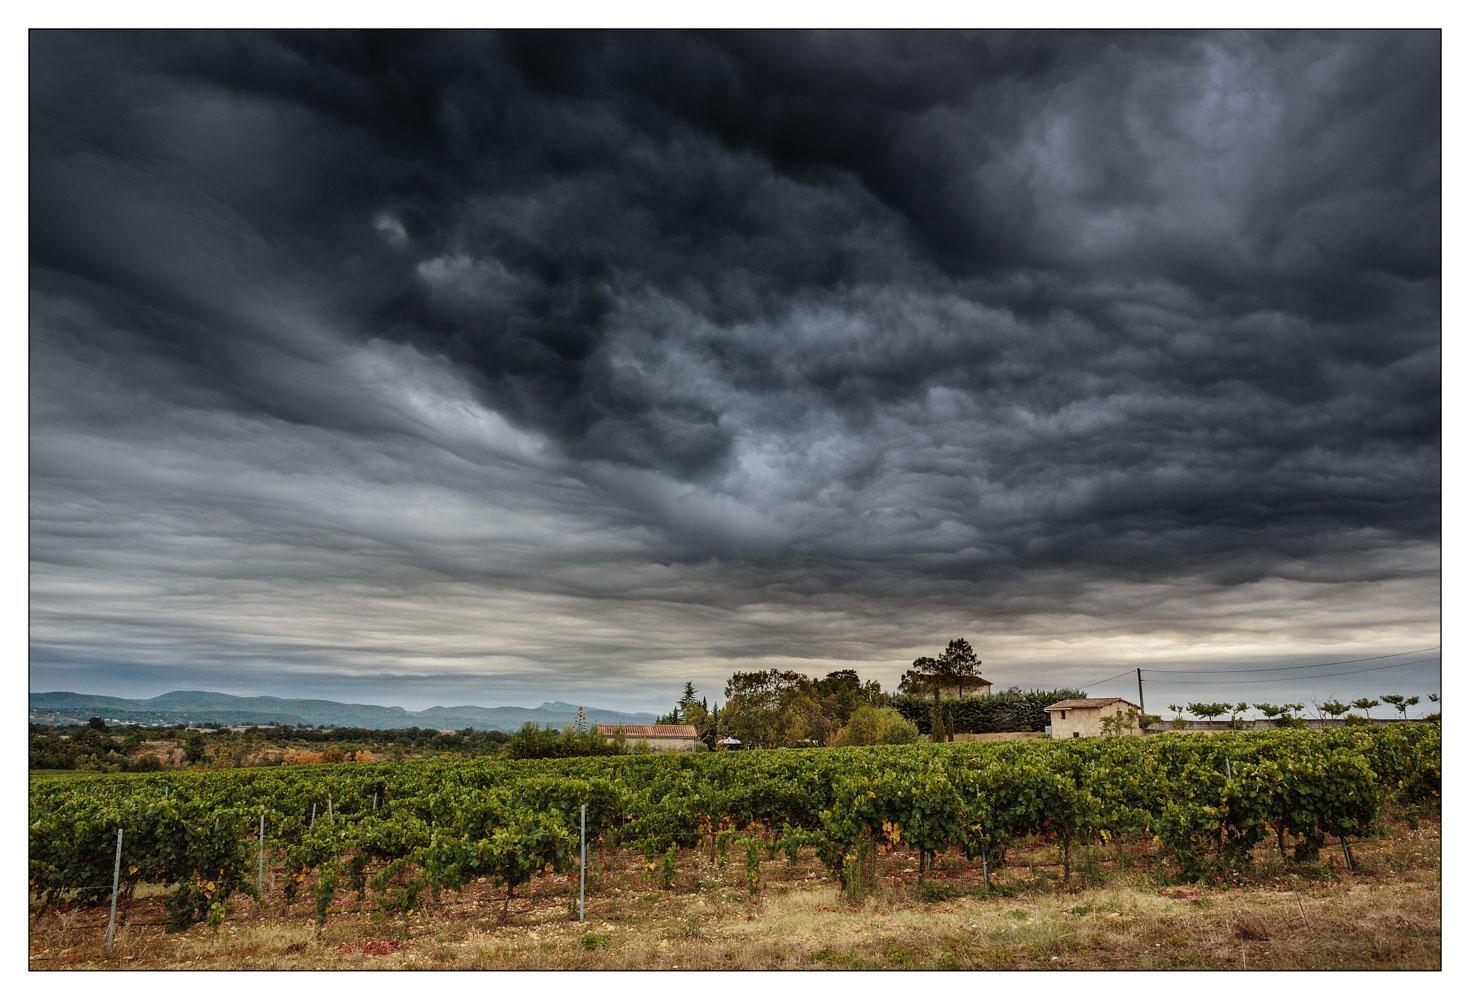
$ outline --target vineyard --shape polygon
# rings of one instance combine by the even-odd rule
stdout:
[[[502,911],[536,879],[552,879],[575,899],[581,808],[592,850],[636,849],[670,884],[690,852],[744,866],[750,893],[759,892],[762,863],[808,851],[849,901],[862,897],[879,853],[912,852],[921,884],[939,856],[961,855],[986,882],[1022,839],[1054,846],[1068,879],[1075,848],[1136,837],[1181,880],[1228,872],[1261,842],[1296,861],[1313,861],[1323,849],[1339,850],[1350,867],[1354,840],[1370,833],[1390,802],[1415,810],[1438,799],[1440,784],[1439,727],[1402,725],[1319,732],[1291,731],[997,744],[953,744],[693,755],[646,755],[530,762],[454,760],[103,777],[87,780],[33,779],[30,796],[30,889],[35,909],[106,904],[112,892],[117,829],[126,831],[118,877],[124,907],[140,886],[166,887],[168,920],[175,929],[223,919],[232,896],[257,898],[278,882],[284,901],[309,900],[320,924],[340,895],[381,911],[409,912],[477,881],[497,886]]]

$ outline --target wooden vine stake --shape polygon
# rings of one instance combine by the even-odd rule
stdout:
[[[990,876],[990,871],[988,859],[988,843],[981,851],[982,869],[984,884],[988,891],[992,888]],[[979,789],[977,784],[975,787],[975,795],[977,802],[979,799]]]
[[[116,928],[117,904],[121,854],[123,842],[123,828],[119,827],[117,834],[114,869],[109,919],[106,933],[104,950],[106,955],[110,956]]]
[[[258,857],[258,870],[257,889],[263,900],[266,891],[265,880],[265,817],[263,811],[259,818]]]
[[[579,921],[585,921],[585,891],[587,854],[586,837],[586,804],[582,804],[580,808],[580,867],[579,880],[578,917]]]

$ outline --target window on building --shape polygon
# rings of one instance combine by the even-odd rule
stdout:
[[[1072,734],[1074,738],[1080,738],[1080,732],[1074,731],[1073,734]]]
[[[1062,710],[1060,713],[1061,717],[1061,719],[1065,720],[1067,715],[1066,710]]]

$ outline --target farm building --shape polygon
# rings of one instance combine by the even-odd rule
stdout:
[[[694,751],[704,749],[704,744],[700,741],[696,728],[691,725],[648,725],[600,724],[596,727],[598,735],[611,740],[620,734],[631,746],[654,751]]]
[[[1103,698],[1069,699],[1054,703],[1046,707],[1050,722],[1050,734],[1052,738],[1070,738],[1104,736],[1103,724],[1105,719],[1115,716],[1132,714],[1132,727],[1125,731],[1135,735],[1143,734],[1137,723],[1142,709],[1122,698],[1109,697]]]

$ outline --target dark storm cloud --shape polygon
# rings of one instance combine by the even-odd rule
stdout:
[[[116,661],[166,673],[238,662],[241,675],[467,671],[577,685],[665,686],[674,674],[719,678],[733,662],[861,661],[884,673],[951,633],[983,631],[1002,661],[1048,663],[1231,649],[1252,656],[1353,643],[1411,647],[1436,634],[1440,451],[1440,59],[1437,33],[38,33],[31,36],[32,606],[37,671]]]

